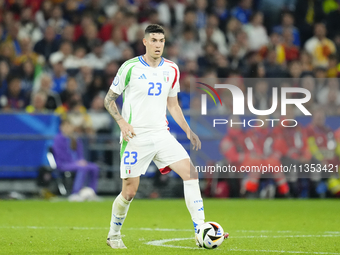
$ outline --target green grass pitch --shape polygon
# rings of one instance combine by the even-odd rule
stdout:
[[[230,238],[215,250],[208,250],[196,248],[193,236],[193,227],[184,200],[141,200],[135,199],[131,205],[130,210],[122,231],[127,250],[114,250],[108,247],[105,242],[111,213],[112,199],[99,202],[72,203],[65,201],[59,201],[55,202],[30,200],[26,201],[0,201],[0,254],[8,255],[13,254],[66,254],[154,254],[243,254],[247,255],[276,254],[340,254],[340,200],[222,200],[204,199],[206,220],[219,222],[225,230],[230,233]]]

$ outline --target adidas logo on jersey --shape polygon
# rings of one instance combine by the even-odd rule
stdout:
[[[147,79],[145,75],[146,74],[142,74],[138,79]]]

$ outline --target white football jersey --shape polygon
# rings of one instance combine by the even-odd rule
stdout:
[[[175,97],[180,90],[179,81],[179,70],[176,64],[164,58],[163,57],[157,68],[150,67],[144,60],[142,56],[138,56],[125,62],[120,68],[110,88],[115,93],[119,95],[123,93],[123,101],[122,116],[128,123],[132,125],[136,134],[144,133],[150,131],[157,130],[168,129],[168,122],[166,117],[167,97]]]

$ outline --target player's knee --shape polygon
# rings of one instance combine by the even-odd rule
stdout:
[[[138,188],[133,185],[127,185],[124,189],[123,187],[122,193],[123,197],[127,200],[129,201],[133,199],[136,194],[137,190],[137,189]]]
[[[133,199],[136,194],[137,190],[132,188],[128,188],[130,189],[127,189],[124,195],[123,195],[125,199],[129,201]]]

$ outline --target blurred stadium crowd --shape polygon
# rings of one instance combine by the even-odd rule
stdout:
[[[81,134],[112,133],[112,119],[104,109],[103,102],[106,93],[121,64],[126,60],[145,53],[145,49],[142,42],[145,26],[155,23],[160,24],[166,29],[166,45],[164,56],[178,64],[181,72],[181,92],[178,97],[183,110],[190,109],[190,77],[221,78],[245,91],[248,86],[254,86],[254,108],[259,109],[269,109],[271,104],[271,87],[263,78],[290,78],[282,86],[301,86],[311,90],[312,98],[308,104],[309,109],[323,109],[328,116],[340,116],[340,90],[338,78],[340,73],[340,1],[332,0],[153,0],[0,0],[0,111],[5,112],[25,111],[29,113],[43,113],[54,112],[67,117]],[[259,78],[258,82],[254,85],[247,84],[244,78]],[[227,108],[221,109],[218,113],[231,113],[226,102]],[[230,102],[230,94],[224,94],[224,101]],[[319,132],[318,125],[311,134]],[[324,134],[332,132],[327,129]]]

